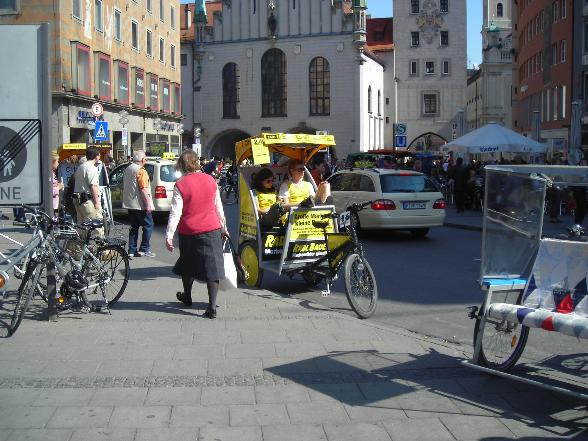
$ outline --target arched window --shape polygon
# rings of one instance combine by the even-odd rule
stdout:
[[[262,99],[262,117],[287,116],[287,81],[286,56],[281,50],[274,48],[265,52],[262,58],[261,63]]]
[[[310,102],[310,115],[330,115],[330,70],[329,63],[324,57],[316,57],[311,62],[309,68],[309,80]]]
[[[368,113],[372,113],[372,89],[370,85],[368,88]]]
[[[503,3],[497,3],[496,12],[496,16],[499,17],[503,17]]]
[[[382,91],[378,90],[377,106],[378,112],[378,116],[382,115],[381,114],[381,92]]]
[[[222,73],[223,106],[223,118],[234,118],[238,117],[239,91],[239,74],[237,64],[233,63],[227,63],[224,67]]]

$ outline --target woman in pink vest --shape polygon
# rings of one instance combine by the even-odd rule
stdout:
[[[180,256],[173,269],[174,273],[182,277],[184,291],[176,294],[177,299],[187,306],[192,306],[191,290],[195,279],[206,283],[209,297],[209,304],[204,316],[211,319],[216,318],[216,301],[220,279],[225,277],[223,260],[222,237],[228,235],[224,213],[217,185],[214,179],[210,175],[202,173],[197,155],[193,150],[185,150],[179,158],[176,167],[183,175],[176,183],[174,189],[171,210],[166,232],[166,247],[171,253],[174,249],[173,238],[176,228],[179,228],[179,242]]]

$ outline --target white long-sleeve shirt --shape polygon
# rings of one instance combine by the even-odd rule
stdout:
[[[166,231],[166,239],[172,240],[180,220],[183,209],[183,199],[181,194],[177,187],[174,187],[172,199],[171,208]],[[218,187],[215,194],[215,206],[218,217],[221,224],[221,228],[223,233],[227,232],[226,221]]]

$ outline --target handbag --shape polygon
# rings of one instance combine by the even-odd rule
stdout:
[[[234,262],[232,250],[230,246],[231,245],[227,246],[228,240],[225,240],[223,247],[223,257],[225,278],[220,281],[219,288],[222,291],[226,291],[231,290],[237,288],[237,271]]]

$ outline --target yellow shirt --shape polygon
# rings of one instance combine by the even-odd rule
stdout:
[[[282,184],[282,188],[280,190],[280,196],[284,196],[288,198],[290,205],[299,205],[302,201],[310,196],[314,196],[314,189],[310,183],[306,181],[302,181],[296,185],[292,181]]]
[[[273,205],[277,202],[277,196],[275,192],[267,193],[257,192],[256,190],[255,194],[257,198],[258,205],[260,212],[266,212]]]

